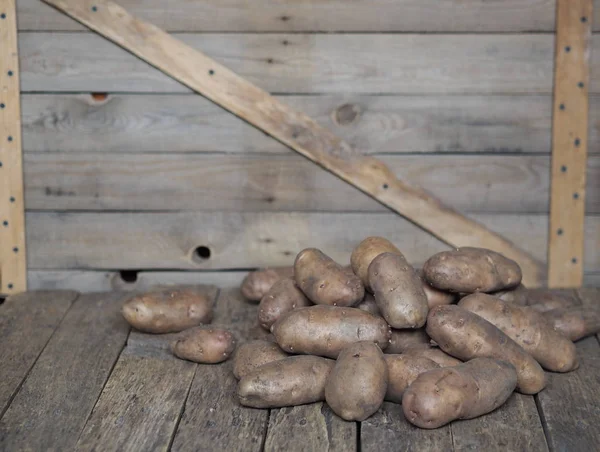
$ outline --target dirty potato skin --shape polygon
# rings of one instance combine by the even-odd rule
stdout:
[[[262,299],[259,305],[258,314],[258,320],[260,325],[268,331],[274,322],[283,314],[297,308],[311,306],[312,304],[304,294],[297,286],[293,278],[283,278],[276,282]]]
[[[294,265],[295,280],[298,286],[310,300],[316,304],[339,306],[352,306],[358,304],[364,297],[364,286],[357,276],[343,267],[319,250],[314,248],[306,248],[297,255]]]
[[[386,252],[396,253],[400,254],[400,251],[388,240],[382,237],[372,236],[361,241],[357,247],[353,251],[351,255],[351,267],[353,271],[360,279],[367,290],[372,292],[369,282],[368,273],[369,266],[375,257]]]
[[[342,349],[349,344],[360,341],[370,341],[376,343],[382,350],[388,346],[391,334],[390,328],[383,318],[355,308],[344,308],[320,305],[292,310],[281,316],[271,329],[279,346],[286,352],[298,354],[308,354],[336,358]]]
[[[136,295],[125,302],[122,308],[122,315],[132,327],[142,332],[159,334],[179,332],[198,325],[210,323],[213,315],[212,306],[212,300],[203,293],[190,289],[171,289],[167,288],[152,290],[148,292]]]
[[[386,354],[385,359],[388,369],[389,379],[386,393],[385,400],[397,403],[402,403],[402,397],[404,392],[420,374],[433,369],[442,367],[435,362],[429,359],[424,357],[401,354]]]
[[[227,360],[235,349],[236,342],[234,336],[228,331],[224,329],[212,327],[194,327],[182,333],[181,337],[174,342],[171,347],[173,354],[179,358],[199,363],[208,364],[215,364]]]
[[[233,373],[236,379],[240,379],[263,365],[275,361],[286,359],[289,355],[282,350],[276,343],[264,340],[255,340],[243,344],[237,348],[233,358]]]
[[[403,353],[403,354],[407,355],[424,357],[429,359],[435,362],[441,366],[439,367],[451,367],[462,364],[462,361],[454,357],[449,355],[443,351],[436,347],[432,347],[427,349],[410,349]]]
[[[504,361],[488,358],[476,358],[458,366],[431,370],[420,374],[405,392],[402,398],[402,406],[405,416],[409,422],[421,428],[432,429],[440,427],[456,419],[471,419],[490,412],[505,403],[515,388],[517,381],[517,376],[513,365]]]
[[[516,369],[518,377],[517,391],[526,394],[536,394],[544,388],[546,383],[544,371],[535,359],[520,346],[498,328],[483,318],[456,305],[439,306],[431,310],[428,317],[426,329],[427,333],[439,346],[445,352],[464,361],[480,357],[494,358],[511,363]]]
[[[242,405],[257,408],[270,408],[301,405],[325,400],[325,387],[327,379],[336,361],[316,356],[294,356],[265,364],[242,377],[238,386],[238,397]]]
[[[417,274],[421,281],[423,289],[427,298],[428,306],[430,309],[436,306],[442,305],[446,305],[454,303],[458,298],[457,294],[437,289],[429,284],[424,277],[422,269],[416,269]]]
[[[516,287],[512,289],[499,291],[490,294],[506,302],[521,306],[526,306],[528,303],[528,291],[526,287],[521,283]]]
[[[248,301],[259,302],[277,281],[283,278],[289,277],[293,277],[293,267],[274,267],[272,268],[267,268],[250,272],[244,279],[241,286],[241,291],[243,295]]]
[[[464,298],[457,304],[462,308],[474,313],[496,326],[536,359],[545,369],[556,372],[566,372],[576,369],[578,365],[576,349],[573,342],[553,329],[540,314],[530,309],[512,305],[492,296],[478,292]]]
[[[388,384],[388,368],[381,349],[373,342],[361,341],[350,345],[342,350],[327,381],[325,389],[325,398],[329,406],[338,416],[348,421],[362,421],[377,411],[383,402]]]
[[[384,253],[377,256],[371,263],[368,270],[369,281],[377,304],[385,320],[394,328],[421,328],[425,323],[428,311],[428,302],[420,279],[414,269],[401,254]]]
[[[527,304],[530,308],[539,312],[545,312],[560,308],[567,308],[579,305],[579,301],[575,295],[570,295],[551,292],[547,289],[533,289],[528,291],[527,298]]]
[[[395,354],[407,352],[407,351],[417,349],[427,349],[431,347],[430,337],[426,333],[424,328],[417,329],[392,329],[391,334],[390,342],[388,346],[385,350],[385,354]]]
[[[600,332],[600,310],[597,308],[586,308],[579,306],[572,306],[570,307],[560,308],[548,311],[542,314],[547,323],[553,327],[556,332],[563,335],[573,341],[577,341],[583,338]]]
[[[498,291],[518,286],[522,279],[522,271],[516,262],[488,249],[469,247],[463,247],[454,250],[437,253],[428,259],[423,266],[423,274],[429,284],[441,290],[460,293],[489,292]]]
[[[373,295],[370,293],[366,292],[363,300],[354,307],[359,309],[370,313],[377,316],[381,316],[381,313]]]

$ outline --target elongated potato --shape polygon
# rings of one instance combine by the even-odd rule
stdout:
[[[269,330],[273,323],[283,314],[297,308],[305,307],[313,305],[304,294],[297,286],[293,278],[283,278],[276,282],[262,299],[259,305],[258,318],[260,325]]]
[[[427,349],[409,349],[402,354],[406,355],[424,357],[429,359],[435,362],[441,366],[439,367],[451,367],[456,366],[462,364],[462,361],[448,354],[436,347],[432,347]]]
[[[212,300],[202,293],[193,289],[161,288],[134,296],[125,302],[122,308],[122,314],[129,324],[136,329],[143,332],[159,334],[179,332],[198,325],[210,323],[213,315],[212,306]]]
[[[388,369],[381,349],[371,341],[361,341],[350,345],[342,350],[338,357],[336,363],[327,380],[325,390],[325,398],[330,408],[343,419],[350,421],[361,421],[367,418],[377,411],[383,402],[388,383]]]
[[[529,353],[547,370],[558,372],[566,372],[576,369],[578,365],[576,349],[573,342],[553,329],[544,319],[541,314],[529,309],[510,304],[487,294],[477,293],[463,298],[457,305],[480,316],[497,327]]]
[[[548,289],[532,289],[528,291],[527,298],[527,306],[534,310],[542,313],[556,309],[563,308],[567,308],[580,305],[579,301],[574,294],[558,293],[549,291]]]
[[[400,253],[400,251],[388,240],[382,237],[372,236],[361,241],[357,247],[353,251],[351,255],[351,267],[353,271],[360,279],[364,285],[365,289],[372,292],[369,281],[368,274],[368,268],[374,258],[383,253],[387,252],[396,253]]]
[[[385,397],[385,400],[397,403],[402,403],[402,397],[404,392],[420,374],[433,369],[440,368],[440,365],[429,359],[424,357],[401,354],[385,354],[385,360],[388,368],[389,380]]]
[[[492,292],[515,287],[521,282],[522,274],[520,267],[516,262],[488,249],[469,247],[464,247],[453,250],[437,253],[428,259],[423,266],[423,273],[427,282],[438,289],[461,293]]]
[[[241,286],[241,291],[243,295],[248,301],[259,302],[276,282],[280,279],[294,276],[293,267],[274,267],[272,268],[266,268],[250,272],[244,279]]]
[[[285,351],[290,353],[319,355],[335,359],[344,347],[354,342],[367,340],[376,343],[382,350],[388,346],[391,334],[390,328],[383,318],[355,308],[344,308],[329,306],[318,305],[291,311],[281,316],[271,329],[280,347]]]
[[[297,255],[294,265],[295,280],[298,286],[310,300],[316,304],[338,306],[352,306],[359,303],[364,297],[364,286],[358,277],[345,269],[322,252],[314,248],[306,248]]]
[[[521,306],[526,306],[528,303],[528,290],[522,283],[514,288],[491,293],[490,295],[492,295],[506,302]]]
[[[385,350],[385,354],[397,354],[406,352],[413,349],[427,349],[431,347],[431,342],[429,337],[426,333],[424,328],[417,329],[392,329],[391,334],[390,342],[388,346]]]
[[[263,340],[256,340],[245,343],[238,347],[233,358],[233,374],[238,380],[265,364],[287,358],[289,355],[282,350],[276,343]]]
[[[325,387],[327,379],[336,361],[316,356],[294,356],[268,363],[245,375],[240,381],[238,387],[238,397],[241,404],[247,406],[257,408],[270,408],[301,405],[325,400]]]
[[[381,313],[373,295],[370,293],[366,292],[364,297],[362,301],[358,303],[355,307],[359,309],[370,313],[377,316],[381,316]]]
[[[548,311],[542,314],[545,320],[559,333],[570,339],[572,341],[576,341],[588,336],[600,332],[600,309],[580,306],[572,306],[570,307],[560,308]]]
[[[385,320],[394,328],[421,328],[425,323],[428,311],[428,302],[420,279],[414,269],[406,260],[402,254],[394,253],[382,253],[372,260],[368,270],[369,281],[377,304]]]
[[[228,359],[233,351],[235,350],[236,342],[233,334],[225,329],[207,326],[208,327],[194,327],[183,332],[180,337],[171,346],[172,353],[179,358],[199,363],[210,364],[220,363]]]
[[[423,289],[427,298],[428,306],[430,309],[436,306],[442,305],[446,305],[454,303],[458,298],[456,293],[440,290],[430,285],[424,277],[422,269],[416,269],[417,274],[421,281]]]
[[[471,419],[490,412],[505,403],[515,388],[517,381],[517,375],[512,364],[499,360],[487,358],[477,358],[455,367],[435,369],[420,374],[404,393],[402,400],[402,406],[405,416],[409,422],[421,428],[432,429],[440,427],[456,419]]]
[[[517,390],[525,394],[536,394],[544,388],[546,383],[544,372],[536,360],[519,345],[498,328],[481,317],[456,305],[434,307],[430,312],[427,321],[426,332],[439,346],[445,352],[464,361],[480,357],[494,358],[511,363],[515,367],[518,377]]]

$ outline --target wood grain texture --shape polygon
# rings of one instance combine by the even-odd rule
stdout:
[[[71,450],[75,443],[125,343],[129,328],[120,313],[122,295],[117,293],[81,295],[72,306],[40,356],[0,422],[0,450]]]
[[[449,451],[453,450],[451,430],[448,425],[432,430],[422,429],[414,426],[405,419],[401,405],[385,401],[379,411],[361,423],[361,451],[366,452],[379,452],[388,450],[392,444],[395,451],[413,451],[426,452]]]
[[[210,210],[253,211],[348,211],[385,212],[386,207],[298,155],[257,155],[149,154],[71,153],[25,154],[25,189],[28,209],[45,210],[127,210],[131,211]],[[396,177],[415,187],[422,187],[446,204],[467,213],[548,213],[550,156],[411,155],[379,157]],[[589,158],[587,209],[588,214],[600,213],[600,155]]]
[[[364,153],[466,153],[474,152],[497,153],[549,153],[551,145],[551,127],[552,103],[550,95],[457,95],[453,96],[435,95],[348,95],[284,95],[276,98],[305,113]],[[90,94],[23,94],[22,99],[23,147],[25,151],[96,152],[126,153],[141,152],[173,152],[290,153],[288,148],[204,98],[194,94],[108,94],[105,100],[97,100]],[[600,95],[590,98],[590,152],[596,152],[595,146],[600,146]]]
[[[554,31],[554,0],[513,0],[497,3],[484,0],[457,0],[441,2],[434,0],[397,0],[392,2],[385,0],[355,0],[351,2],[340,0],[321,1],[317,0],[307,0],[300,2],[291,0],[247,2],[243,0],[212,0],[200,2],[189,2],[181,0],[172,0],[167,8],[159,0],[147,0],[143,2],[124,0],[120,3],[135,15],[152,22],[169,31],[260,31],[361,31],[386,32],[397,31],[437,32],[446,31],[459,32],[480,31],[485,32]],[[80,25],[34,0],[20,0],[18,9],[20,18],[19,25],[21,30],[83,30]]]
[[[174,33],[172,37],[218,61],[249,81],[272,93],[346,93],[455,94],[461,93],[502,94],[551,94],[553,80],[553,36],[549,34],[466,34],[248,34],[238,33],[216,34],[186,34]],[[23,91],[86,92],[191,92],[188,88],[97,35],[90,33],[36,33],[19,34]],[[598,92],[600,86],[594,81],[600,65],[600,52],[592,52],[592,92]],[[91,17],[91,2],[80,3],[82,13]],[[223,79],[223,68],[215,69],[216,78]],[[593,39],[592,47],[600,46],[600,36]],[[203,68],[196,73],[203,74],[210,68]],[[117,22],[106,16],[114,27]]]
[[[0,19],[0,185],[0,294],[15,294],[27,290],[27,270],[24,213],[23,172],[21,140],[21,125],[19,76],[20,78],[17,33],[17,24],[15,0],[0,0],[0,10],[2,15]]]
[[[528,396],[514,392],[504,405],[492,412],[474,419],[461,421],[456,421],[451,424],[453,444],[455,451],[471,450],[476,451],[512,451],[516,452],[527,451],[548,451],[548,448],[537,407],[533,396]]]
[[[589,337],[577,342],[577,349],[580,360],[580,368],[567,374],[547,373],[548,382],[547,387],[536,396],[539,407],[543,413],[542,420],[550,449],[556,451],[595,450],[600,442],[600,425],[595,420],[598,415],[598,407],[597,400],[600,389],[600,382],[597,377],[600,372],[600,347],[596,337]]]
[[[319,402],[310,404],[271,410],[264,449],[267,452],[289,451],[294,452],[304,451],[327,452],[351,452],[357,450],[357,423],[344,421],[333,413],[326,403]]]
[[[552,146],[552,175],[550,209],[550,226],[548,252],[548,286],[553,287],[580,287],[583,279],[584,227],[585,214],[588,119],[588,89],[590,77],[590,53],[592,0],[557,0],[555,71]]]
[[[185,406],[184,412],[172,445],[172,451],[205,451],[228,450],[258,451],[262,448],[268,420],[268,410],[254,409],[241,406],[237,398],[237,383],[232,371],[232,359],[220,365],[200,365],[197,370]],[[213,323],[226,326],[236,335],[239,345],[250,338],[255,324],[257,306],[246,303],[238,289],[221,292],[217,301]]]
[[[13,397],[73,302],[78,296],[77,292],[69,291],[48,292],[44,291],[31,291],[8,297],[0,307],[0,336],[2,344],[0,348],[0,382],[0,418],[5,411]]]

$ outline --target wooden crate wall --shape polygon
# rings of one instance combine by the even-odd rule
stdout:
[[[315,245],[344,263],[357,241],[370,234],[384,235],[395,241],[416,265],[446,246],[324,171],[138,59],[37,0],[19,0],[18,9],[29,274],[31,287],[68,287],[94,290],[129,285],[120,280],[119,270],[140,270],[137,283],[170,282],[237,282],[249,267],[290,264],[299,249]],[[279,0],[135,1],[119,2],[133,14],[158,25],[311,116],[362,151],[379,156],[405,180],[421,186],[509,238],[545,262],[547,251],[555,6],[551,0],[469,1],[402,0],[308,1]],[[585,285],[600,282],[600,36],[592,39],[589,151],[586,222]],[[594,23],[600,29],[600,5],[596,5]]]

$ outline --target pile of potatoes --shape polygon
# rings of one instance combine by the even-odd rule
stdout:
[[[337,415],[346,420],[363,421],[376,412],[384,400],[401,404],[408,421],[421,428],[437,428],[457,419],[469,419],[488,413],[502,405],[515,390],[524,394],[535,394],[544,389],[547,380],[544,371],[569,372],[579,367],[574,341],[600,330],[599,316],[571,303],[569,299],[551,295],[537,296],[521,284],[521,269],[517,263],[491,250],[465,247],[435,254],[419,269],[413,268],[395,245],[381,237],[367,237],[354,249],[348,266],[342,266],[316,248],[303,249],[296,257],[293,267],[265,269],[251,272],[240,287],[246,299],[258,303],[258,323],[270,333],[265,339],[246,342],[236,349],[234,335],[225,329],[203,325],[211,321],[212,312],[207,300],[198,294],[175,294],[168,290],[134,297],[123,307],[123,314],[134,328],[153,333],[183,331],[172,347],[173,353],[180,358],[202,363],[219,363],[233,356],[233,374],[239,380],[237,396],[242,405],[257,408],[273,408],[325,401]],[[186,318],[178,323],[176,317]]]

